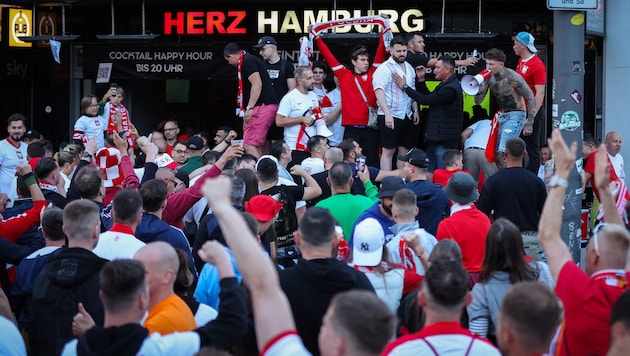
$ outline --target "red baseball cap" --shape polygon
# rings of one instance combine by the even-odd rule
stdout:
[[[277,201],[270,196],[261,194],[253,196],[249,201],[245,202],[245,211],[253,215],[258,221],[263,222],[267,222],[271,220],[276,216],[283,206],[282,203]]]

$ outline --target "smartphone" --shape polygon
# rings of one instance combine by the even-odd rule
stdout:
[[[111,83],[110,89],[111,87],[111,91],[113,94],[117,94],[117,90],[118,88],[117,83]]]
[[[237,144],[242,148],[243,148],[243,140],[241,139],[234,139],[236,140],[232,140],[231,143],[232,145]]]
[[[366,157],[362,155],[361,156],[357,156],[355,159],[355,163],[356,171],[360,171],[362,172],[365,167],[365,165]]]

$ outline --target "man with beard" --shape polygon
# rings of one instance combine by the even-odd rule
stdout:
[[[434,70],[435,79],[441,81],[432,91],[428,90],[425,79],[426,67],[415,68],[419,84],[417,91],[407,84],[406,78],[397,73],[393,74],[395,81],[399,88],[418,104],[429,105],[426,122],[425,141],[427,145],[427,155],[429,159],[429,164],[427,168],[428,173],[432,173],[436,168],[445,168],[441,158],[447,149],[459,149],[463,122],[463,100],[461,88],[455,72],[455,62],[453,58],[446,56],[442,56],[438,60]]]
[[[380,170],[391,170],[393,156],[396,149],[400,155],[406,155],[410,148],[415,146],[417,139],[419,119],[417,104],[398,87],[392,78],[392,74],[397,74],[404,79],[407,85],[415,89],[415,72],[413,67],[405,61],[407,54],[407,46],[405,40],[401,37],[396,37],[391,41],[390,58],[377,68],[372,81],[378,104],[378,120],[382,153],[380,160]],[[397,167],[402,168],[403,163],[397,160]]]
[[[283,97],[278,108],[275,121],[277,126],[284,128],[284,140],[293,151],[302,151],[301,159],[295,159],[298,163],[309,155],[304,153],[306,149],[305,143],[308,138],[304,136],[304,142],[300,142],[303,135],[305,134],[303,125],[309,126],[314,124],[316,118],[314,110],[319,108],[319,103],[317,97],[313,91],[313,71],[307,67],[301,66],[296,68],[295,75],[297,82],[297,86]]]
[[[22,114],[16,113],[8,117],[7,126],[8,137],[0,141],[0,192],[7,194],[8,198],[13,201],[18,198],[16,188],[17,182],[15,174],[18,164],[23,163],[27,163],[27,144],[22,141],[24,134],[26,130],[25,125],[26,119]]]

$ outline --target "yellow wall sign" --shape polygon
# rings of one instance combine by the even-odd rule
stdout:
[[[32,10],[18,9],[9,9],[9,47],[31,47],[33,43],[21,41],[19,37],[26,36],[32,36],[33,31]]]

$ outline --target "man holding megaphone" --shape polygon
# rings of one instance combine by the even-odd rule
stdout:
[[[522,130],[523,135],[531,135],[533,130],[534,118],[536,114],[536,98],[524,79],[515,71],[505,67],[506,56],[504,52],[494,47],[485,53],[486,69],[479,74],[484,80],[478,80],[478,91],[475,96],[475,104],[481,104],[490,88],[499,106],[498,119],[499,125],[496,152],[496,159],[497,167],[501,169],[505,167],[505,144],[510,138],[519,136]],[[466,91],[465,87],[471,83],[462,80],[462,88]],[[493,147],[487,147],[488,151]]]

